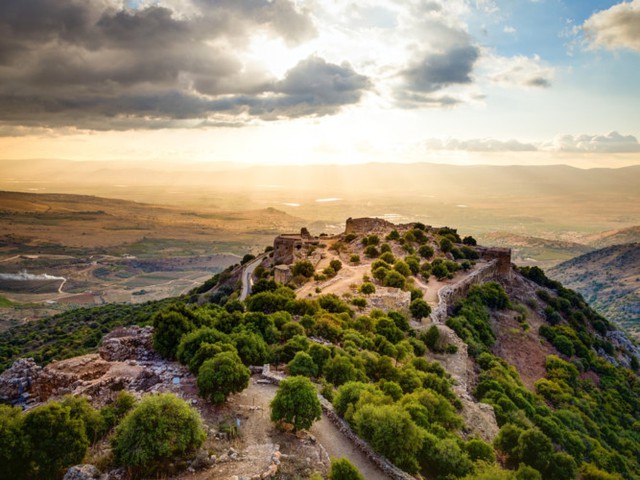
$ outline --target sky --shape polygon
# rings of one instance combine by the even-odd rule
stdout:
[[[640,0],[623,2],[602,0],[4,0],[0,1],[0,159],[51,159],[252,163],[259,164],[340,164],[374,162],[431,162],[461,164],[566,164],[583,168],[640,165]]]

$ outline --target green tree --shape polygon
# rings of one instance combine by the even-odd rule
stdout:
[[[306,278],[310,278],[315,274],[315,269],[312,263],[308,261],[297,261],[292,268],[292,273],[295,277],[299,275]]]
[[[329,475],[329,480],[365,480],[361,473],[359,471],[348,459],[344,458],[338,459],[331,459],[331,467]]]
[[[555,480],[572,480],[576,478],[577,470],[577,465],[574,459],[569,454],[562,452],[554,453],[550,456],[548,464],[545,471],[545,478],[552,478]]]
[[[282,381],[274,398],[271,404],[271,420],[275,422],[285,422],[292,425],[294,432],[303,429],[308,429],[315,421],[320,419],[322,411],[315,387],[308,378],[301,376],[294,376]]]
[[[337,386],[339,386],[347,382],[356,380],[358,376],[356,369],[350,359],[344,355],[338,355],[325,363],[324,373],[327,380]]]
[[[394,270],[401,274],[402,276],[407,277],[411,275],[412,273],[411,269],[407,263],[402,260],[397,260],[394,264]]]
[[[405,277],[397,271],[393,270],[387,272],[384,278],[384,286],[389,287],[402,289],[405,285]],[[375,277],[375,271],[374,274]]]
[[[538,429],[530,429],[525,431],[519,436],[517,451],[519,459],[524,463],[534,468],[539,471],[543,472],[546,468],[553,449],[552,443],[548,437]]]
[[[469,246],[475,246],[477,245],[477,241],[471,236],[465,236],[462,241],[463,244]]]
[[[63,407],[69,407],[71,418],[81,420],[85,429],[85,433],[90,443],[95,443],[106,431],[104,420],[99,411],[93,408],[86,398],[67,395],[60,402]]]
[[[181,313],[174,311],[161,311],[154,315],[153,320],[154,331],[153,336],[153,345],[157,353],[163,357],[171,360],[175,358],[177,348],[182,336],[194,328],[193,324]]]
[[[81,462],[87,450],[89,443],[85,431],[85,426],[81,420],[72,418],[70,408],[64,407],[56,402],[51,402],[27,412],[23,422],[23,431],[25,435],[28,455],[32,471],[33,478],[42,479],[51,479],[60,477],[64,469]]]
[[[360,293],[364,294],[365,295],[369,295],[375,293],[376,289],[374,285],[370,282],[366,282],[361,285],[359,289]]]
[[[197,384],[199,393],[203,398],[208,399],[214,403],[223,403],[228,395],[244,390],[248,386],[251,373],[249,369],[243,365],[241,360],[237,355],[232,352],[222,352],[210,359],[205,361],[200,368],[197,379]]]
[[[176,352],[176,356],[179,361],[185,365],[189,365],[190,362],[203,343],[208,343],[214,345],[219,342],[228,342],[228,336],[214,328],[207,327],[203,327],[185,334],[180,341]]]
[[[377,248],[373,245],[370,245],[365,248],[364,253],[368,258],[374,258],[378,257],[380,253]]]
[[[262,365],[268,361],[269,353],[267,344],[260,334],[244,330],[239,332],[232,334],[231,338],[237,350],[239,356],[245,365]]]
[[[453,244],[451,240],[447,238],[442,238],[440,241],[440,248],[444,253],[449,252],[453,248]]]
[[[23,417],[21,408],[15,407],[11,407],[0,404],[0,463],[3,473],[0,477],[8,479],[20,479],[26,477],[27,469],[25,454],[27,453],[26,442],[22,428]]]
[[[441,280],[445,278],[449,275],[449,271],[445,264],[443,263],[438,263],[436,264],[432,264],[431,273],[432,274],[439,280]]]
[[[413,317],[418,320],[427,317],[431,314],[431,308],[427,302],[420,298],[419,298],[412,301],[410,305],[410,311]]]
[[[131,468],[137,473],[149,476],[159,473],[166,474],[166,468],[174,459],[194,451],[204,442],[206,435],[200,415],[183,400],[172,394],[146,396],[122,421],[116,430],[112,443],[113,451],[117,462]]]
[[[383,455],[399,467],[411,473],[418,471],[416,455],[423,445],[422,433],[412,420],[408,412],[396,405],[381,405],[365,404],[356,411],[353,418],[358,434],[364,439],[379,453]]]
[[[434,254],[434,250],[431,246],[427,245],[422,245],[418,250],[418,254],[423,258],[428,259],[432,258]]]
[[[318,366],[314,362],[313,358],[307,353],[302,351],[297,351],[293,359],[288,363],[288,370],[291,375],[299,375],[307,377],[313,377],[317,376],[318,372]]]

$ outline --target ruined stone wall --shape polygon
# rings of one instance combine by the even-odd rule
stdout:
[[[273,260],[274,264],[293,264],[295,248],[301,248],[302,244],[301,238],[296,236],[290,236],[280,235],[274,239],[274,253]]]
[[[346,222],[345,234],[365,234],[387,232],[397,227],[394,224],[383,219],[375,218],[356,218],[358,219],[349,218]]]
[[[511,274],[511,249],[507,248],[487,247],[476,247],[477,251],[484,260],[496,260],[498,272],[506,278],[510,278]]]
[[[496,258],[472,272],[457,283],[443,287],[438,292],[438,306],[432,312],[430,316],[433,323],[445,323],[447,318],[449,309],[459,300],[466,296],[471,286],[485,283],[491,281],[497,281],[509,278],[509,274],[505,275],[502,270],[502,265]]]

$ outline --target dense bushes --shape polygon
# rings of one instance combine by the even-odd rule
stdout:
[[[65,397],[60,401],[52,401],[24,413],[18,408],[0,405],[0,477],[15,480],[27,479],[46,480],[61,478],[67,468],[82,461],[89,445],[103,438],[131,407],[130,396],[122,393],[115,403],[97,411],[83,398]]]

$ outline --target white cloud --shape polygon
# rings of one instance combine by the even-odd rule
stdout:
[[[545,88],[550,87],[555,71],[552,67],[545,66],[539,56],[535,55],[531,57],[523,56],[505,57],[493,54],[494,55],[485,55],[483,63],[487,78],[493,83],[498,85],[525,88]]]
[[[615,49],[624,48],[634,50],[640,52],[640,0],[634,0],[630,2],[623,2],[603,11],[597,12],[584,22],[583,26],[583,30],[592,48],[598,48]]]
[[[516,152],[537,151],[537,147],[529,143],[524,143],[514,139],[504,141],[488,138],[482,138],[480,139],[471,139],[467,140],[451,139],[442,140],[440,139],[430,139],[425,142],[426,147],[430,150],[443,151],[459,151],[482,152]]]
[[[601,153],[636,153],[640,152],[640,144],[635,136],[631,135],[622,135],[614,131],[604,135],[566,135],[558,136],[550,142],[544,144],[541,149],[549,151],[570,152]]]

